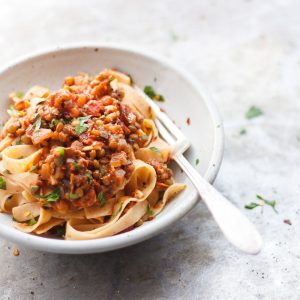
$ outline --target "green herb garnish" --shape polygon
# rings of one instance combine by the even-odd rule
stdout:
[[[246,209],[252,209],[258,206],[262,206],[260,204],[253,202],[250,203],[246,205],[245,206]]]
[[[150,208],[149,204],[147,207],[147,211],[146,212],[148,216],[152,216],[154,213],[154,211]]]
[[[37,166],[32,166],[29,170],[29,172],[34,172],[37,168]]]
[[[103,177],[105,174],[105,170],[101,165],[99,169],[101,177]]]
[[[78,171],[80,170],[80,167],[77,162],[73,162],[72,164],[77,172]]]
[[[56,126],[60,121],[61,120],[56,119],[52,119],[50,124],[49,127],[51,128],[55,128]]]
[[[61,146],[58,150],[59,156],[59,160],[62,165],[64,163],[65,155],[65,149],[62,147]]]
[[[245,115],[247,119],[251,119],[259,116],[263,114],[263,111],[259,108],[255,106],[251,106],[247,112],[246,111],[246,115]]]
[[[31,191],[33,195],[39,188],[38,186],[33,185],[32,187],[31,185]]]
[[[149,138],[149,136],[148,135],[144,135],[141,137],[142,139],[147,141]]]
[[[159,149],[155,147],[150,147],[149,149],[156,153],[156,154],[160,154],[161,153]]]
[[[90,115],[85,117],[80,117],[79,120],[79,124],[75,126],[75,132],[79,135],[85,132],[89,127],[90,126],[85,123],[92,117]]]
[[[17,137],[19,138],[17,139],[15,144],[18,145],[22,144],[21,143],[21,137]]]
[[[28,221],[27,225],[28,223],[28,226],[32,226],[36,224],[37,222],[32,214],[32,218]]]
[[[261,196],[260,195],[256,195],[256,196],[258,199],[263,201],[264,203],[265,204],[271,206],[276,213],[278,213],[277,209],[275,208],[276,204],[276,201],[274,200],[269,200],[265,199]]]
[[[61,227],[57,227],[59,228],[56,228],[56,230],[55,234],[58,236],[63,237],[65,234],[65,228]]]
[[[23,116],[27,113],[24,111],[20,111],[16,110],[14,106],[12,104],[8,110],[8,112],[9,112],[13,115],[17,117],[19,116]]]
[[[144,93],[149,97],[154,100],[161,102],[164,102],[165,100],[163,96],[159,94],[156,93],[152,86],[145,86],[144,89]]]
[[[34,132],[38,132],[40,128],[41,124],[41,117],[39,117],[34,123],[33,125],[35,128]]]
[[[258,199],[262,201],[260,203],[252,202],[249,204],[245,205],[245,208],[248,209],[254,209],[254,208],[259,206],[262,207],[266,205],[271,206],[276,213],[278,213],[278,212],[275,207],[276,205],[276,201],[274,200],[271,201],[263,198],[262,196],[258,195],[256,195],[257,200]]]
[[[114,213],[114,217],[116,217],[121,211],[123,207],[123,203],[122,202],[118,210]]]
[[[247,132],[245,128],[242,128],[239,133],[241,134],[239,135],[245,135]]]
[[[3,177],[0,177],[0,189],[5,190],[6,190],[6,182]]]
[[[17,98],[18,98],[22,99],[24,96],[24,92],[20,91],[17,91],[15,94]]]
[[[89,173],[84,174],[87,176],[88,182],[90,184],[92,184],[93,180],[93,178],[91,174]]]
[[[49,202],[55,202],[60,199],[60,193],[58,188],[55,188],[52,192],[47,195],[34,195],[35,197],[45,199]]]
[[[105,197],[103,192],[102,191],[98,193],[97,198],[101,208],[102,207],[105,205],[106,201]]]
[[[71,193],[70,192],[69,197],[71,200],[75,200],[79,198],[80,197],[76,194]]]
[[[196,166],[199,164],[200,160],[197,158],[195,162]]]

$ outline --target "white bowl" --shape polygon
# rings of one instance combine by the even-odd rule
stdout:
[[[0,72],[0,98],[3,102],[2,107],[6,108],[10,105],[7,95],[12,91],[24,91],[36,84],[55,89],[60,87],[65,76],[75,74],[80,71],[95,74],[105,67],[115,67],[132,75],[135,82],[142,88],[146,85],[152,85],[159,93],[163,94],[166,99],[162,106],[181,128],[192,143],[192,147],[187,151],[186,155],[191,162],[207,180],[211,182],[215,179],[221,163],[223,151],[223,132],[222,123],[216,108],[197,81],[186,72],[162,59],[144,52],[117,46],[103,45],[105,46],[83,46],[63,48],[32,55],[10,65]],[[0,213],[0,236],[17,244],[43,251],[59,253],[78,254],[103,252],[128,246],[145,240],[156,235],[181,218],[194,207],[198,200],[197,194],[187,177],[174,166],[175,180],[187,184],[187,189],[179,195],[153,220],[131,231],[110,237],[93,240],[81,241],[70,241],[41,237],[20,232],[13,227],[11,216]],[[0,113],[1,121],[7,120],[7,113],[3,108]],[[186,120],[189,116],[192,125],[187,125]],[[195,162],[198,157],[199,165],[195,166]]]

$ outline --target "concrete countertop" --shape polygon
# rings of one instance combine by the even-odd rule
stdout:
[[[233,249],[225,240],[202,203],[173,227],[155,238],[125,249],[104,254],[75,256],[47,254],[19,247],[20,253],[18,257],[12,255],[15,245],[0,240],[0,299],[221,299],[300,299],[300,197],[299,171],[300,167],[300,23],[299,18],[300,2],[295,0],[253,1],[165,1],[111,0],[107,1],[11,0],[0,2],[0,66],[31,51],[73,42],[113,42],[137,45],[168,57],[187,69],[206,85],[213,95],[223,117],[226,136],[226,144],[224,160],[215,186],[241,208],[258,227],[264,238],[264,250],[257,256],[247,256]],[[244,205],[255,200],[256,193],[277,201],[278,215],[268,205],[261,214],[259,207],[246,212]],[[245,113],[252,104],[260,107],[265,115],[252,120],[245,119]],[[246,134],[240,135],[241,128],[246,128]],[[292,225],[284,223],[287,218]]]

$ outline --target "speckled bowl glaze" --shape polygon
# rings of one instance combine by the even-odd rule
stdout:
[[[196,168],[208,181],[213,182],[220,167],[223,151],[223,132],[222,123],[216,108],[203,88],[190,74],[161,58],[143,51],[112,45],[90,45],[59,48],[28,56],[11,64],[0,71],[0,96],[3,108],[0,113],[1,121],[6,121],[8,117],[4,108],[9,107],[8,94],[13,90],[24,91],[34,85],[41,85],[55,90],[60,87],[65,76],[83,72],[95,74],[105,67],[110,68],[114,67],[131,74],[136,84],[143,88],[146,85],[151,85],[160,93],[164,95],[166,101],[161,105],[192,142],[192,147],[187,151],[186,156],[194,166],[197,158],[201,161]],[[43,237],[27,234],[14,229],[11,217],[5,214],[0,214],[0,236],[17,244],[47,252],[74,254],[99,253],[132,245],[150,238],[158,234],[175,222],[179,222],[181,218],[195,206],[198,200],[198,195],[186,175],[173,166],[175,181],[186,183],[187,189],[169,203],[163,211],[153,220],[131,231],[113,236],[95,240],[79,241],[69,241]],[[191,125],[186,124],[187,118],[191,119]]]

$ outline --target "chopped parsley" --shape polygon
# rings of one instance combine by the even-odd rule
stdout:
[[[21,137],[17,137],[19,138],[17,139],[15,144],[18,145],[22,144],[21,143]]]
[[[80,169],[80,167],[77,162],[73,162],[72,164],[76,171],[79,171]]]
[[[28,221],[27,225],[28,223],[28,226],[32,226],[36,224],[37,222],[32,214],[32,218]]]
[[[159,94],[157,94],[154,90],[152,86],[145,86],[144,89],[144,93],[148,96],[153,100],[159,101],[160,102],[164,102],[165,100],[163,96]]]
[[[55,188],[52,192],[47,195],[35,195],[35,197],[45,199],[49,202],[55,202],[59,200],[60,198],[60,193],[58,188]]]
[[[178,39],[178,35],[173,31],[170,32],[171,38],[175,43]]]
[[[23,116],[27,113],[24,111],[20,111],[16,110],[14,106],[12,104],[8,110],[9,113],[17,117],[19,116]]]
[[[75,126],[75,132],[79,135],[85,132],[89,127],[90,126],[85,123],[92,117],[90,115],[85,117],[80,117],[79,120],[79,124]]]
[[[276,201],[274,200],[269,200],[265,199],[261,196],[260,195],[256,195],[256,196],[258,199],[263,201],[264,203],[265,204],[271,206],[273,210],[277,213],[278,213],[277,209],[275,208],[276,204]]]
[[[160,154],[161,153],[159,149],[155,147],[150,147],[149,149],[156,153],[156,154]]]
[[[115,217],[121,212],[123,207],[123,203],[122,202],[118,210],[114,213],[114,217]]]
[[[59,155],[59,160],[62,165],[64,163],[65,155],[65,149],[63,147],[59,147],[58,151]]]
[[[62,237],[65,235],[65,228],[61,227],[57,227],[55,233],[55,235]]]
[[[103,177],[105,174],[105,170],[101,165],[99,169],[101,177]]]
[[[199,164],[200,160],[197,158],[195,162],[196,166]]]
[[[254,208],[259,206],[262,207],[266,205],[271,206],[274,211],[274,212],[278,213],[278,212],[275,206],[276,206],[276,201],[274,200],[269,200],[265,199],[261,196],[260,195],[256,195],[256,198],[260,200],[260,202],[258,203],[256,202],[252,202],[246,205],[245,206],[246,209],[254,209]]]
[[[247,111],[245,116],[246,116],[247,119],[250,119],[255,118],[263,114],[263,111],[259,108],[255,106],[251,106],[248,111]]]
[[[260,204],[253,202],[250,203],[246,205],[245,206],[246,209],[252,209],[258,206],[262,206]]]
[[[93,178],[91,174],[89,173],[84,174],[87,176],[88,182],[90,184],[92,184],[93,180]]]
[[[151,209],[149,205],[147,207],[147,211],[146,212],[148,216],[153,216],[154,215],[154,211]]]
[[[73,193],[71,193],[70,192],[69,197],[71,200],[75,200],[79,198],[77,194]]]
[[[51,128],[55,128],[60,121],[61,120],[56,119],[52,119],[50,124],[49,127]]]
[[[33,185],[32,187],[31,185],[31,191],[33,195],[39,188],[38,186]]]
[[[98,193],[97,198],[101,208],[102,207],[105,205],[106,201],[105,197],[103,192],[102,191]]]
[[[17,91],[15,94],[17,98],[18,98],[22,99],[24,96],[24,92],[20,91]]]
[[[240,129],[240,133],[239,131],[240,135],[245,135],[247,132],[245,128]]]
[[[39,117],[34,123],[33,125],[35,128],[34,132],[38,132],[40,128],[41,124],[41,117]]]
[[[37,166],[32,166],[29,170],[29,172],[34,172],[37,168]]]
[[[143,138],[141,139],[146,141],[150,138],[149,137],[148,135],[144,135],[140,138]]]
[[[6,182],[3,177],[0,177],[0,189],[5,190],[6,190]]]

